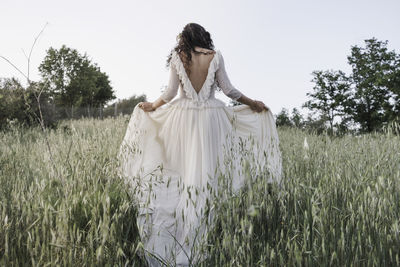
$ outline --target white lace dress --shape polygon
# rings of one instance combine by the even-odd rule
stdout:
[[[241,97],[241,92],[232,85],[226,73],[221,51],[217,50],[210,63],[206,79],[198,94],[194,89],[178,54],[174,51],[172,55],[169,85],[160,97],[168,103],[152,112],[145,112],[136,105],[132,114],[120,149],[121,173],[132,190],[138,205],[139,212],[137,222],[144,248],[149,252],[145,254],[150,266],[162,266],[160,260],[172,265],[183,266],[200,261],[205,257],[205,253],[198,253],[193,249],[206,240],[207,229],[212,221],[213,212],[212,201],[208,201],[219,188],[217,178],[221,173],[231,184],[233,194],[245,183],[244,163],[257,164],[260,170],[267,168],[269,172],[268,182],[280,182],[281,172],[281,155],[278,147],[279,142],[274,119],[270,110],[259,113],[252,111],[246,104],[230,107],[214,96],[218,86],[230,98],[236,100]],[[179,88],[179,98],[174,99]],[[205,218],[207,214],[206,223],[200,219]]]

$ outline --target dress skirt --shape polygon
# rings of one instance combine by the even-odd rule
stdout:
[[[281,175],[281,159],[278,136],[273,115],[270,110],[258,113],[252,110],[247,105],[227,106],[220,99],[212,98],[199,103],[183,97],[174,100],[152,112],[146,112],[136,106],[130,118],[119,153],[121,161],[121,174],[134,196],[138,210],[137,224],[146,253],[145,257],[151,266],[163,266],[162,262],[173,265],[184,266],[198,262],[207,255],[203,252],[195,251],[206,239],[208,229],[212,226],[213,210],[212,199],[221,188],[221,176],[234,194],[246,183],[245,169],[251,165],[255,175],[267,172],[267,181],[280,183]]]

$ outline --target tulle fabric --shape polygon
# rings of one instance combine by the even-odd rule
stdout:
[[[145,250],[150,253],[144,254],[151,266],[163,266],[160,261],[173,265],[184,266],[198,262],[207,257],[206,253],[198,253],[194,248],[206,240],[207,230],[212,226],[213,212],[212,200],[213,194],[219,190],[217,179],[221,174],[231,181],[233,194],[245,184],[244,163],[251,158],[251,164],[256,164],[258,172],[268,170],[267,181],[280,183],[281,175],[281,159],[278,136],[273,115],[270,110],[259,113],[253,111],[246,105],[227,107],[225,103],[212,96],[205,101],[196,101],[183,97],[178,98],[152,112],[145,112],[136,105],[132,114],[120,149],[121,173],[135,198],[139,211],[137,223]]]

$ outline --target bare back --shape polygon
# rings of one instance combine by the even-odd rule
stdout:
[[[188,76],[189,79],[193,87],[198,94],[200,91],[207,77],[210,64],[215,54],[215,51],[203,48],[196,47],[196,51],[205,52],[203,53],[196,53],[192,52],[191,55],[192,54],[191,64],[189,67],[190,72]]]

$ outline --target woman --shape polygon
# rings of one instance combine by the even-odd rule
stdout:
[[[161,266],[160,261],[170,265],[185,266],[199,262],[207,253],[196,253],[196,248],[206,241],[207,229],[212,226],[212,196],[222,188],[218,183],[217,177],[223,176],[235,192],[242,187],[245,181],[244,168],[249,168],[249,164],[256,166],[252,175],[256,176],[258,171],[266,169],[269,174],[268,181],[280,182],[281,168],[281,159],[278,143],[278,137],[272,113],[263,102],[250,99],[232,85],[226,73],[223,56],[219,50],[215,50],[210,34],[201,26],[195,23],[188,23],[177,37],[178,43],[167,58],[167,64],[170,68],[169,85],[155,102],[141,102],[134,108],[120,151],[122,162],[122,173],[133,192],[138,204],[139,213],[137,221],[142,241],[147,252],[145,256],[151,266]],[[214,96],[217,89],[221,89],[224,94],[245,105],[229,107]],[[174,99],[179,88],[179,98]]]

